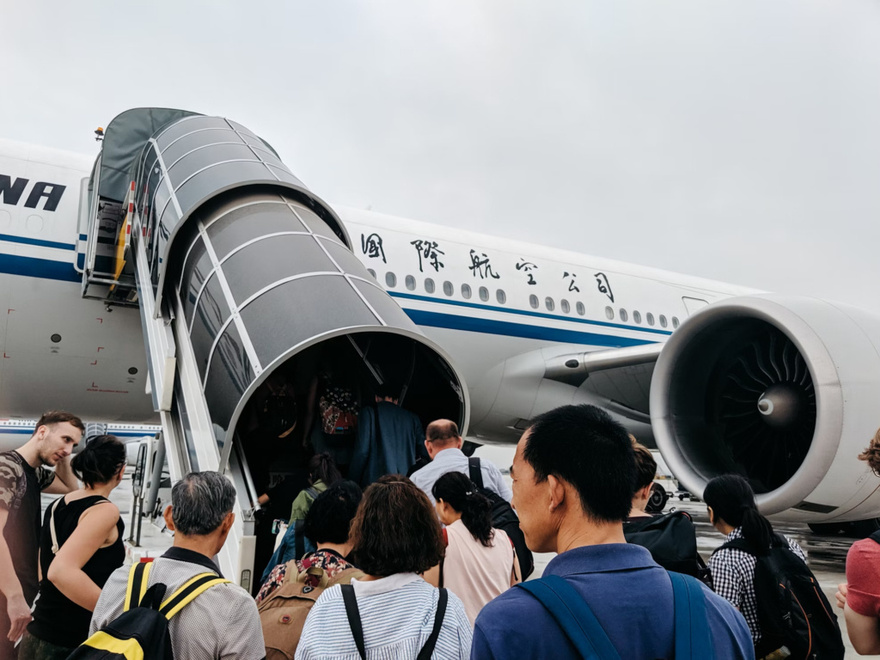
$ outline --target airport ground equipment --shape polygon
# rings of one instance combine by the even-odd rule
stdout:
[[[170,476],[175,481],[192,469],[226,471],[238,488],[237,523],[220,557],[222,571],[249,589],[252,577],[253,513],[258,501],[236,427],[251,398],[275,371],[305,384],[316,375],[322,347],[334,351],[334,359],[376,386],[394,375],[402,380],[406,406],[424,418],[446,416],[468,427],[468,397],[465,383],[444,351],[423,334],[353,255],[347,232],[334,211],[295,177],[266,142],[237,122],[178,110],[145,108],[123,112],[108,125],[88,186],[88,201],[82,205],[88,231],[82,290],[85,297],[102,299],[109,305],[139,306],[144,335],[153,408],[159,413]]]

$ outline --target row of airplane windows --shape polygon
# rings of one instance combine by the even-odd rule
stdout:
[[[629,322],[629,312],[624,308],[620,308],[617,312],[610,306],[605,306],[605,313],[608,320],[615,320],[616,315],[622,323]],[[655,319],[654,313],[647,312],[643,319],[650,326],[654,326],[658,321],[661,328],[669,328],[670,322],[665,315],[661,314]],[[390,271],[385,273],[385,284],[390,289],[396,288],[398,283],[397,275]],[[477,290],[477,295],[482,302],[489,302],[491,295],[489,289],[481,285]],[[443,293],[450,298],[455,295],[455,287],[451,281],[443,281],[442,286]],[[425,293],[434,294],[436,290],[436,284],[432,278],[426,277],[423,283]],[[404,285],[407,290],[414,291],[417,286],[416,278],[410,274],[404,277]],[[471,299],[473,292],[472,287],[466,283],[462,283],[460,289],[461,298]],[[498,303],[502,305],[506,304],[507,299],[505,290],[498,288],[495,292],[495,297]],[[544,307],[551,312],[555,310],[556,304],[554,297],[547,296],[544,300]],[[571,313],[572,307],[568,300],[563,298],[560,302],[560,310],[565,314]],[[580,316],[586,316],[585,305],[578,300],[575,304],[575,311]],[[533,294],[529,298],[530,306],[534,309],[539,309],[540,303],[539,297]],[[641,311],[633,310],[632,315],[633,322],[640,325],[643,321]],[[671,327],[676,330],[681,322],[676,316],[671,316]],[[378,278],[374,269],[367,269],[374,278]]]

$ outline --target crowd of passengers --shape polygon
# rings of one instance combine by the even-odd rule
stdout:
[[[819,590],[809,604],[795,578],[814,579],[796,542],[777,534],[757,509],[749,481],[733,473],[710,480],[703,495],[712,525],[726,540],[705,565],[697,553],[693,523],[681,512],[653,515],[645,512],[657,466],[652,455],[601,409],[585,405],[560,407],[532,419],[516,448],[508,487],[496,466],[484,460],[478,465],[483,486],[477,485],[456,424],[438,419],[414,435],[412,414],[399,408],[386,418],[381,405],[355,422],[372,428],[342,467],[325,451],[308,459],[305,486],[287,500],[287,531],[278,531],[256,595],[223,578],[215,561],[233,527],[236,493],[229,479],[216,472],[192,472],[175,484],[163,519],[174,535],[172,548],[146,565],[124,565],[123,522],[109,496],[124,478],[126,447],[111,434],[93,437],[71,458],[85,428],[76,415],[55,411],[44,414],[28,443],[0,455],[0,659],[37,660],[101,657],[163,657],[157,650],[130,656],[126,629],[147,608],[158,609],[168,622],[165,642],[177,658],[296,659],[501,658],[842,658],[844,652],[836,617]],[[847,581],[836,594],[851,641],[858,653],[880,653],[880,540],[856,541],[847,558]],[[493,495],[513,505],[529,551],[555,554],[540,577],[524,582],[513,539],[493,525]],[[767,571],[783,564],[795,598],[775,599],[764,583]],[[880,472],[880,430],[860,458]],[[61,494],[47,509],[40,525],[40,492]],[[265,506],[283,490],[276,482],[263,493]],[[791,625],[791,600],[804,612],[803,621]],[[273,422],[271,433],[283,438],[289,419]],[[376,401],[397,407],[397,401],[382,395]],[[788,620],[790,630],[780,630],[776,619]],[[822,622],[811,608],[828,610]]]

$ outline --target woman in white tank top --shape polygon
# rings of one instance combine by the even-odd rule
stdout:
[[[483,606],[519,581],[517,564],[513,545],[505,532],[491,527],[491,505],[488,499],[479,492],[476,485],[465,475],[457,472],[450,472],[440,477],[432,488],[440,521],[445,525],[444,533],[447,543],[445,556],[439,565],[425,575],[425,579],[437,586],[444,586],[457,595],[464,604],[467,615],[472,625]]]

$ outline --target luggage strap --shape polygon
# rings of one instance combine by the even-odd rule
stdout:
[[[157,610],[169,620],[185,606],[206,590],[216,585],[231,582],[228,580],[220,577],[213,573],[205,572],[193,577],[161,603]],[[148,588],[149,576],[153,562],[139,562],[133,565],[129,573],[129,579],[124,604],[124,612],[141,605]]]
[[[585,660],[620,660],[620,656],[590,607],[574,587],[561,577],[551,575],[515,586],[527,591],[540,601],[560,626],[568,638]],[[713,648],[706,619],[704,597],[698,581],[678,573],[668,572],[673,586],[674,612],[675,659],[680,660],[687,658],[713,658]]]
[[[363,629],[353,585],[344,583],[341,587],[347,616],[360,657],[366,660],[366,655]],[[432,631],[428,639],[417,656],[416,660],[430,660],[440,633],[448,601],[448,591],[444,588],[439,588],[439,598]]]
[[[480,457],[468,457],[469,477],[480,489],[484,487],[483,479],[481,469]]]

